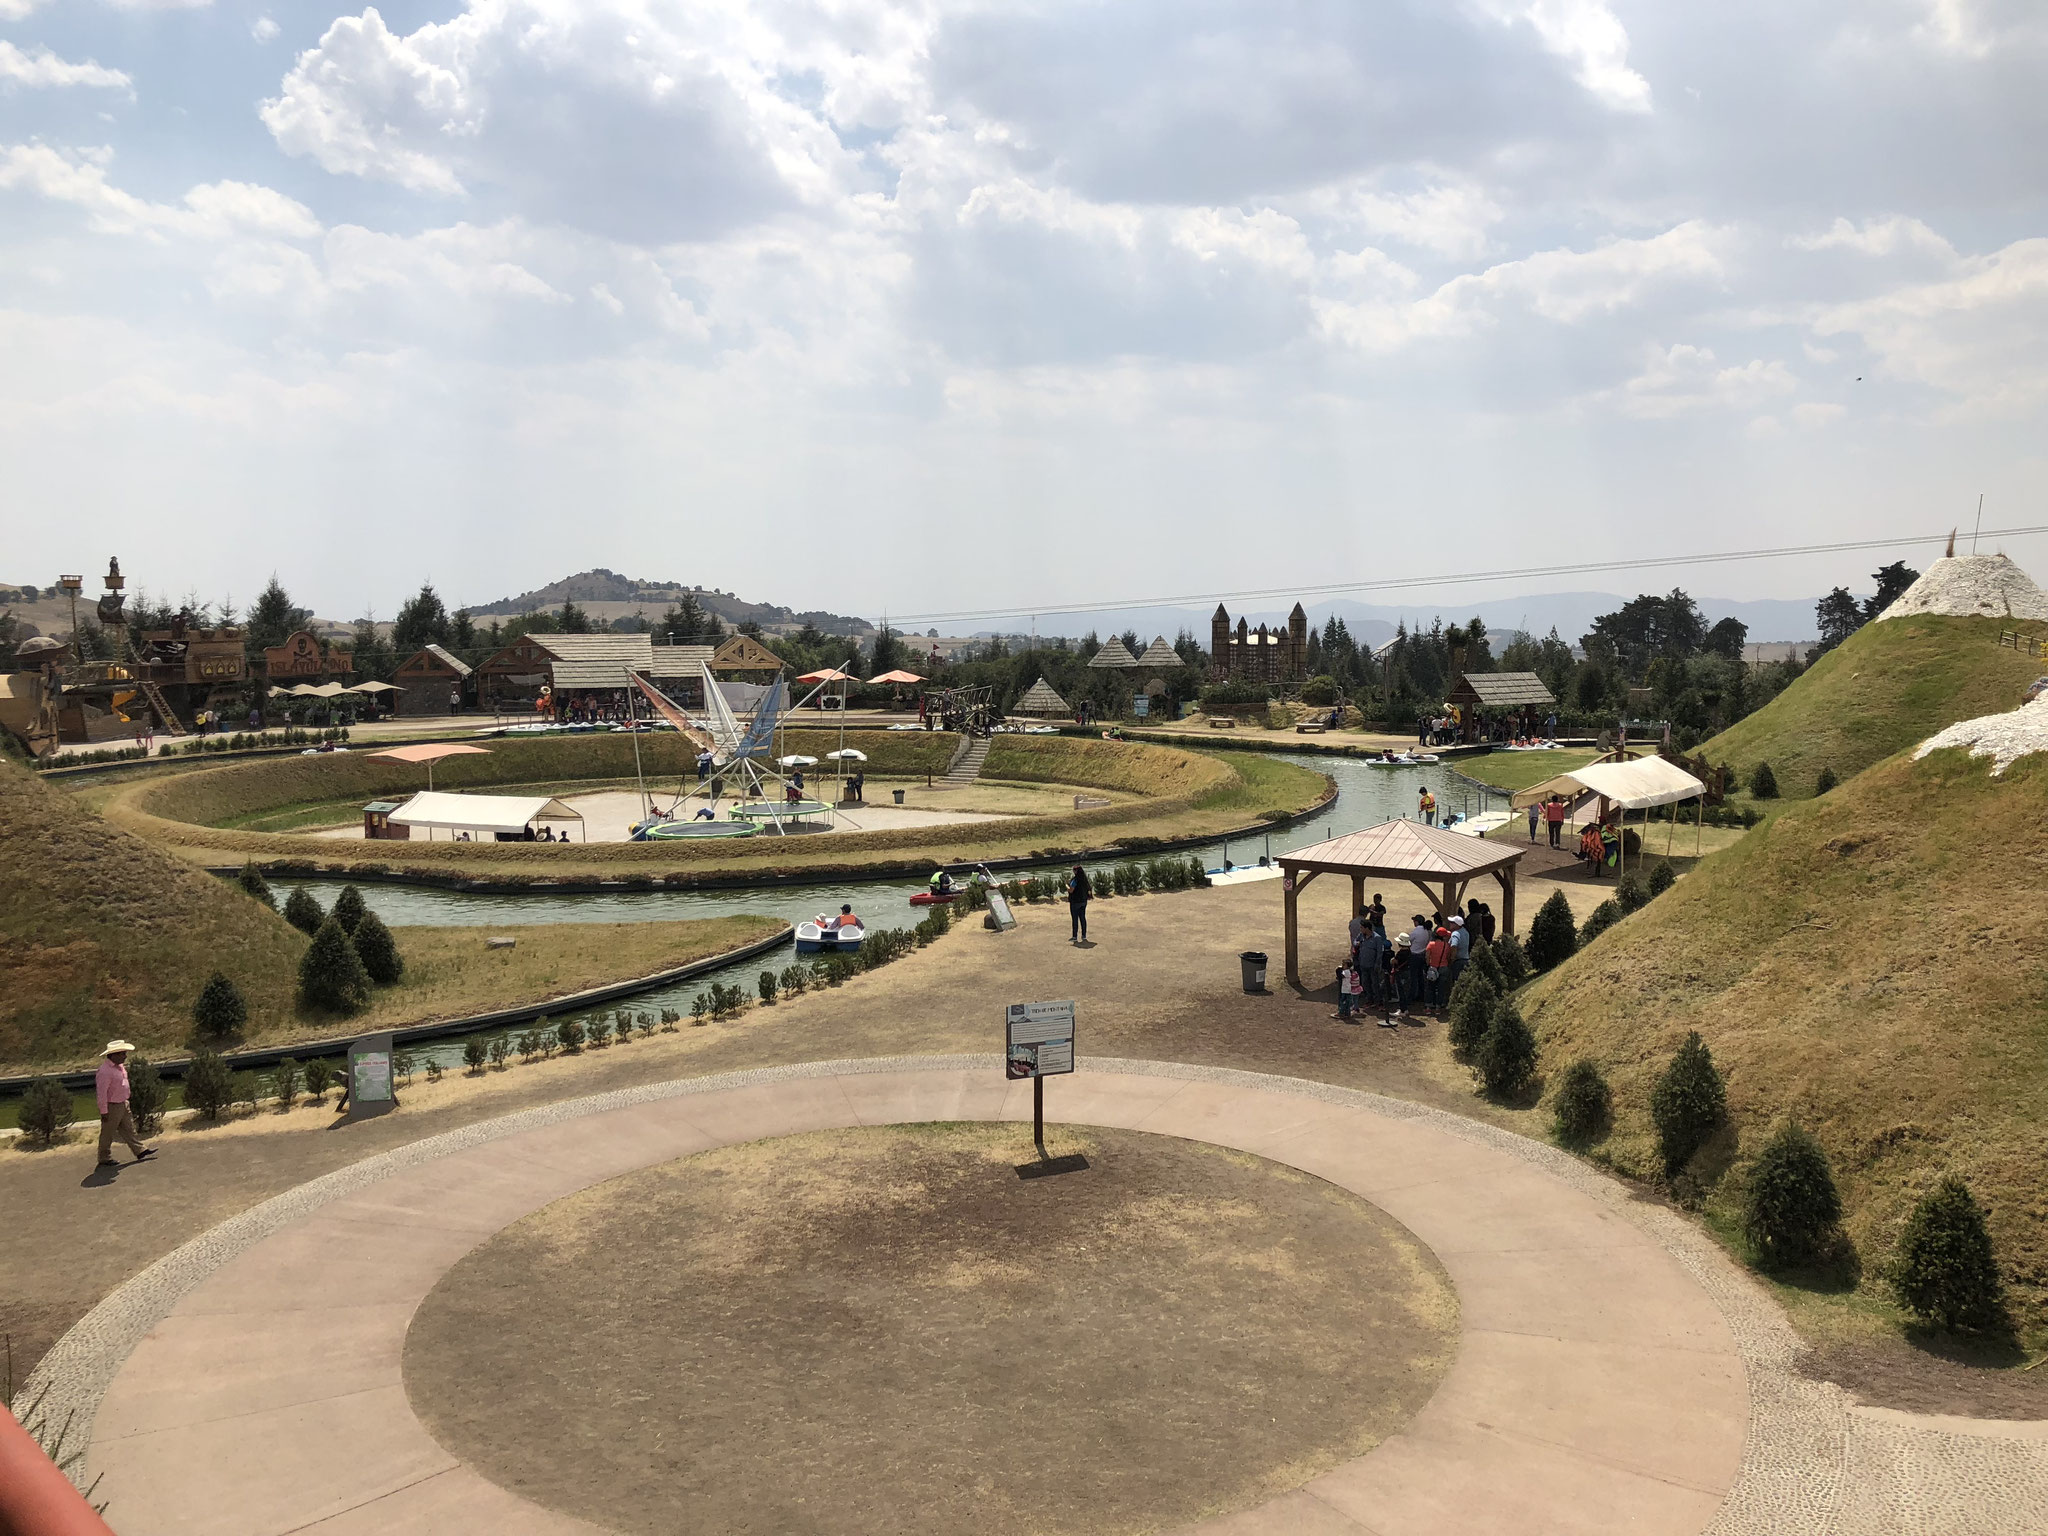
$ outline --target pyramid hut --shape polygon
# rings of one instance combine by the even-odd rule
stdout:
[[[1042,677],[1016,702],[1013,713],[1042,716],[1065,716],[1071,714],[1071,708],[1055,689]]]
[[[1127,670],[1136,668],[1139,664],[1138,660],[1122,642],[1120,638],[1112,636],[1087,663],[1091,668]]]
[[[1136,667],[1147,670],[1176,669],[1185,665],[1184,661],[1162,636],[1158,636],[1136,660]]]
[[[2008,618],[2023,620],[2048,620],[2048,596],[2017,564],[2004,554],[1947,556],[1937,561],[1879,615],[1881,620],[1922,614]]]

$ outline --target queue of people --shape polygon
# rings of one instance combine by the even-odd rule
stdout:
[[[1383,897],[1375,892],[1370,903],[1358,909],[1349,926],[1350,951],[1338,972],[1338,1011],[1332,1017],[1348,1022],[1361,1017],[1368,1007],[1381,1010],[1381,1027],[1394,1028],[1403,1017],[1444,1016],[1453,987],[1470,962],[1474,943],[1491,944],[1498,924],[1489,904],[1474,899],[1453,914],[1413,914],[1406,929],[1397,924],[1390,934]]]

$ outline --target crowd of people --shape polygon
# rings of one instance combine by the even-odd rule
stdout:
[[[1474,944],[1491,944],[1497,931],[1497,920],[1489,905],[1474,898],[1452,914],[1413,914],[1405,928],[1397,922],[1390,932],[1383,896],[1375,892],[1369,904],[1359,909],[1349,924],[1350,951],[1338,972],[1338,1020],[1361,1018],[1367,1009],[1379,1009],[1381,1026],[1393,1029],[1404,1016],[1443,1016],[1454,984],[1470,962]]]

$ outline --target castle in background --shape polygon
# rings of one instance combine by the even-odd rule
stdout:
[[[1213,679],[1262,683],[1297,681],[1306,675],[1308,651],[1308,624],[1304,608],[1297,602],[1289,616],[1285,630],[1271,630],[1263,623],[1253,631],[1240,616],[1233,631],[1228,610],[1220,603],[1212,618],[1211,671]]]

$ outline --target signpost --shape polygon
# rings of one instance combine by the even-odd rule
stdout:
[[[1015,929],[1016,921],[1005,895],[998,890],[991,888],[984,893],[988,911],[998,932]]]
[[[1081,1153],[1052,1159],[1045,1148],[1043,1081],[1047,1076],[1074,1072],[1075,1004],[1069,1000],[1010,1004],[1006,1010],[1005,1075],[1010,1080],[1032,1079],[1034,1087],[1034,1142],[1040,1158],[1036,1163],[1017,1166],[1019,1177],[1032,1178],[1085,1169],[1090,1165]]]
[[[394,1034],[386,1032],[356,1039],[349,1046],[347,1068],[348,1111],[347,1123],[387,1113],[397,1105],[393,1080]]]

